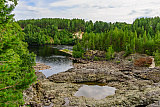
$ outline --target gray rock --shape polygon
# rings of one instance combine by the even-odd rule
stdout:
[[[42,80],[46,79],[46,76],[41,72],[38,71],[36,72],[35,73],[37,77],[37,80],[43,81]]]

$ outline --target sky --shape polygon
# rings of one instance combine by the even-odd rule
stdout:
[[[133,22],[136,18],[147,17],[151,17],[160,16],[160,0],[18,0],[18,4],[13,12],[15,15],[14,19],[19,20],[31,19],[52,18],[65,18],[69,19],[78,18],[83,19],[86,21],[92,20],[93,22],[97,21],[112,22],[112,23],[117,22],[122,22],[133,23]]]

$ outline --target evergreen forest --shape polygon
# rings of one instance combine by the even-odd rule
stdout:
[[[140,18],[135,20],[132,24],[128,24],[124,22],[106,23],[108,22],[97,21],[93,23],[90,19],[90,21],[85,21],[81,19],[72,19],[50,18],[36,19],[20,20],[16,22],[21,26],[22,29],[25,34],[25,42],[26,42],[31,45],[38,44],[58,44],[71,45],[75,45],[73,49],[73,56],[76,58],[83,57],[83,53],[88,50],[99,50],[108,52],[108,50],[110,50],[116,52],[124,51],[126,52],[126,56],[129,54],[137,52],[138,53],[150,55],[159,55],[160,49],[160,19],[159,17],[156,17],[152,18]],[[80,35],[83,31],[83,38],[81,39],[78,38],[77,35],[73,35],[78,31]],[[106,59],[110,59],[110,56],[109,58]],[[108,55],[105,56],[108,57]]]
[[[160,17],[146,18],[140,18],[135,20],[132,24],[128,24],[124,22],[114,22],[116,23],[98,21],[94,22],[90,21],[86,21],[82,19],[71,19],[53,18],[33,19],[14,21],[13,15],[11,13],[17,4],[17,0],[2,0],[0,3],[0,107],[17,107],[24,104],[22,91],[27,88],[36,80],[35,71],[33,67],[35,64],[35,53],[29,53],[28,48],[27,50],[28,45],[43,45],[47,44],[62,45],[73,45],[73,57],[78,58],[83,58],[83,54],[88,50],[95,50],[106,51],[106,60],[111,59],[114,52],[118,52],[125,51],[126,56],[132,53],[138,53],[150,55],[154,56],[156,64],[160,64]],[[83,35],[82,40],[78,37],[82,32]],[[8,6],[7,1],[13,2]],[[79,35],[75,35],[78,31]]]

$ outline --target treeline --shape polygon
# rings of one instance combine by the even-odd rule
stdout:
[[[153,18],[144,18],[136,19],[133,23],[132,27],[132,31],[136,31],[138,35],[143,35],[143,34],[146,30],[146,34],[148,34],[153,36],[157,33],[156,32],[160,30],[160,18],[159,17],[155,17]]]
[[[140,35],[138,36],[136,31],[134,32],[126,30],[123,30],[121,29],[116,28],[114,29],[104,33],[103,32],[99,33],[92,33],[94,32],[88,33],[84,33],[83,38],[80,42],[84,50],[100,50],[105,51],[109,48],[108,47],[112,46],[113,48],[116,52],[125,51],[130,51],[130,53],[138,52],[139,53],[144,53],[150,55],[152,55],[153,51],[160,49],[160,33],[158,30],[157,32],[153,37],[150,35],[148,34],[147,36],[146,31],[145,31],[143,35]]]
[[[113,27],[112,27],[106,31],[96,32],[94,31],[87,33],[89,32],[85,32],[83,36],[83,38],[78,44],[74,46],[74,52],[73,56],[76,57],[83,57],[83,53],[87,50],[100,50],[105,51],[108,53],[112,53],[108,51],[113,51],[117,52],[124,51],[126,52],[126,55],[137,52],[139,53],[151,55],[157,55],[158,52],[160,52],[160,30],[159,32],[160,18],[158,17],[154,17],[156,18],[144,18],[136,19],[132,25],[127,24],[123,23],[123,25],[118,23],[117,24],[115,23]]]
[[[84,31],[85,27],[85,21],[81,19],[71,19],[73,20],[67,19],[62,19],[54,18],[56,19],[49,18],[46,18],[42,19],[36,19],[22,20],[18,21],[19,24],[24,31],[26,35],[25,36],[25,41],[29,43],[30,45],[37,44],[63,44],[74,45],[75,43],[76,38],[73,38],[73,33],[78,32],[80,31],[78,30]]]
[[[31,45],[40,44],[68,44],[72,45],[74,44],[74,40],[76,39],[73,38],[73,34],[68,31],[64,29],[62,30],[58,30],[58,27],[54,26],[55,25],[49,26],[49,25],[44,28],[37,27],[37,25],[28,24],[24,29],[23,31],[25,34],[25,42],[26,42]]]
[[[40,44],[65,44],[63,45],[68,44],[73,45],[75,40],[73,37],[73,34],[66,30],[65,29],[63,30],[58,31],[58,28],[53,25],[51,26],[46,26],[46,28],[41,28],[36,26],[36,25],[29,24],[24,28],[23,32],[25,33],[25,42],[26,42],[31,45]]]
[[[74,33],[80,32],[79,34],[82,32],[89,32],[87,33],[93,32],[95,33],[106,32],[110,30],[115,28],[115,27],[124,29],[126,26],[129,30],[131,27],[132,26],[126,23],[118,23],[120,22],[113,23],[109,23],[100,21],[96,21],[94,24],[91,20],[85,22],[84,20],[80,19],[66,19],[54,18],[56,19],[49,18],[45,18],[43,19],[35,19],[23,20],[19,20],[18,22],[22,29],[24,29],[25,35],[25,41],[30,44],[65,44],[74,45],[77,38],[75,37]]]
[[[124,22],[123,23],[121,22],[111,23],[111,22],[109,23],[100,21],[96,21],[94,24],[91,20],[89,21],[85,21],[82,19],[69,19],[53,18],[45,18],[41,19],[35,19],[21,20],[17,21],[21,27],[22,28],[24,29],[28,24],[34,25],[40,28],[46,28],[44,29],[51,31],[49,30],[57,30],[57,29],[61,30],[65,29],[65,30],[70,32],[72,33],[77,32],[81,30],[83,32],[89,32],[87,33],[94,31],[92,32],[98,33],[107,31],[111,29],[112,29],[116,28],[114,27],[121,28],[129,27],[129,26],[126,25],[130,25],[130,27],[129,30],[131,28],[131,24],[128,24]],[[53,25],[56,28],[54,29],[53,29]],[[52,36],[54,35],[49,35]]]
[[[125,30],[129,31],[130,32],[136,32],[138,37],[143,35],[146,31],[146,35],[148,35],[155,36],[155,35],[160,29],[160,19],[159,17],[155,17],[153,18],[143,18],[137,19],[132,23],[134,24],[128,24],[124,22],[109,23],[100,21],[96,21],[94,24],[91,20],[89,21],[85,21],[81,19],[69,19],[51,18],[35,19],[21,20],[17,21],[21,27],[24,31],[26,35],[25,36],[25,41],[32,45],[33,44],[68,44],[72,45],[75,44],[75,39],[73,34],[80,31],[89,33],[93,32],[94,33],[99,33],[103,32],[104,33],[116,29],[114,28],[120,29],[126,32]]]
[[[52,18],[44,18],[42,19],[36,19],[20,20],[18,21],[19,25],[23,28],[24,28],[29,24],[36,25],[37,27],[44,28],[52,28],[53,25],[57,27],[59,29],[65,29],[73,33],[74,32],[79,31],[81,28],[81,31],[84,31],[85,27],[85,21],[81,19],[68,19]]]

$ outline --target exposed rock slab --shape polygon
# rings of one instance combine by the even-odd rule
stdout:
[[[111,107],[120,107],[124,106],[126,107],[145,106],[152,107],[150,106],[159,104],[158,103],[160,99],[160,79],[159,81],[160,75],[160,69],[158,68],[147,68],[135,69],[123,71],[123,72],[119,70],[121,68],[120,65],[116,64],[113,62],[91,62],[87,64],[76,64],[74,68],[64,72],[53,75],[50,77],[48,77],[49,80],[53,82],[57,82],[57,84],[64,82],[65,83],[72,82],[77,83],[90,82],[94,82],[107,83],[108,86],[116,87],[116,91],[115,95],[109,96],[101,100],[96,100],[92,98],[71,96],[68,98],[69,102],[70,103],[66,106],[73,107],[77,106],[80,107],[89,107],[87,106],[94,107],[102,107],[106,106]]]
[[[121,106],[128,107],[142,106],[153,107],[159,107],[160,105],[160,68],[157,67],[153,68],[147,68],[145,67],[141,68],[135,67],[133,66],[134,60],[135,59],[140,57],[140,55],[131,55],[127,57],[123,57],[123,51],[121,54],[117,54],[116,59],[111,61],[94,61],[83,64],[81,63],[77,64],[73,64],[75,68],[73,68],[65,72],[58,73],[51,76],[46,79],[43,80],[39,83],[35,84],[32,88],[28,89],[25,93],[29,93],[31,92],[33,94],[27,95],[31,97],[31,98],[27,97],[27,100],[31,102],[31,101],[35,101],[39,105],[43,103],[43,105],[53,104],[53,107],[88,107],[123,107]],[[82,97],[84,96],[78,97],[74,96],[74,93],[83,85],[81,84],[74,84],[77,83],[83,83],[85,82],[95,82],[107,84],[109,86],[114,87],[118,90],[116,90],[114,95],[108,96],[104,99],[98,100],[92,98]],[[149,56],[143,55],[141,57],[147,57]],[[116,63],[117,59],[121,63]]]

